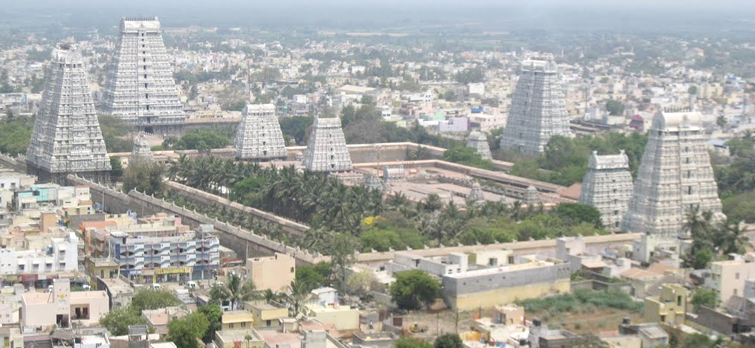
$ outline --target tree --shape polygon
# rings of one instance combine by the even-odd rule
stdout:
[[[209,328],[210,324],[207,318],[202,313],[196,312],[190,314],[183,318],[171,320],[168,324],[169,333],[165,340],[175,343],[179,348],[196,348],[199,346],[197,340],[203,337]]]
[[[457,147],[454,147],[446,150],[443,155],[443,160],[464,165],[485,169],[492,169],[492,162],[482,159],[481,155],[477,153],[476,149],[464,146]]]
[[[217,304],[227,301],[230,303],[231,310],[235,309],[239,305],[254,298],[255,287],[252,281],[250,280],[243,282],[241,278],[233,272],[227,279],[227,284],[222,285],[215,283],[210,290],[210,294],[211,300]]]
[[[173,149],[178,150],[202,150],[223,148],[229,145],[231,141],[230,137],[217,130],[213,129],[211,130],[199,130],[187,133],[183,136],[173,145]]]
[[[587,222],[592,224],[597,228],[603,228],[601,217],[601,213],[593,206],[576,203],[561,203],[556,207],[555,212],[556,215],[563,219],[567,219],[576,224]]]
[[[433,345],[429,342],[422,340],[410,337],[405,336],[397,340],[395,344],[395,348],[433,348]]]
[[[458,334],[454,334],[448,333],[450,334],[445,334],[440,336],[435,340],[434,344],[434,348],[463,348],[464,345],[460,338]]]
[[[699,88],[695,85],[691,85],[688,89],[688,94],[693,95],[697,95],[698,89]]]
[[[291,282],[288,288],[288,292],[285,297],[285,299],[289,309],[289,314],[291,317],[295,317],[301,312],[302,308],[302,304],[309,296],[311,290],[307,289],[306,284],[299,283],[299,282],[295,280]]]
[[[392,285],[390,289],[390,293],[394,302],[401,308],[406,309],[420,309],[423,304],[428,305],[438,297],[440,292],[440,286],[439,282],[426,273],[420,270],[411,270],[395,274],[396,280]]]
[[[331,256],[331,261],[338,276],[339,287],[343,290],[346,286],[346,280],[347,270],[350,265],[354,263],[355,259],[355,253],[359,247],[358,241],[352,236],[345,234],[337,234],[333,239],[329,249],[329,253]]]
[[[725,115],[721,115],[716,118],[716,124],[718,127],[723,129],[727,124],[728,123],[726,118]]]
[[[325,282],[328,277],[321,273],[317,266],[310,266],[301,266],[296,268],[296,281],[306,287],[310,291],[314,289],[325,285]],[[325,262],[321,262],[319,263],[325,264]],[[326,264],[330,267],[329,263]],[[327,271],[330,271],[329,267]]]
[[[209,325],[207,330],[203,337],[203,341],[207,343],[212,342],[215,338],[215,332],[221,329],[222,320],[222,309],[218,305],[214,304],[209,304],[199,307],[198,311],[206,317],[208,321]]]
[[[612,100],[613,99],[606,101],[606,109],[610,114],[611,115],[622,115],[624,111],[624,106],[620,101]]]
[[[117,181],[123,174],[123,170],[120,159],[116,157],[110,157],[110,162],[112,170],[111,171],[111,180],[113,180],[113,182]]]
[[[164,188],[163,173],[164,175],[164,166],[161,164],[156,162],[144,160],[139,160],[131,162],[124,172],[123,177],[123,191],[128,192],[135,189],[148,195],[157,194],[162,192]]]
[[[365,271],[357,272],[350,276],[347,282],[347,287],[348,293],[356,295],[360,297],[367,295],[372,289],[372,286],[376,279],[375,275],[371,272]]]
[[[718,295],[716,291],[700,287],[698,287],[694,293],[691,301],[693,305],[693,309],[696,314],[699,310],[702,305],[703,306],[713,309],[717,308],[718,300]]]
[[[131,305],[139,313],[144,310],[150,310],[179,305],[183,303],[170,291],[157,289],[141,289],[132,297]]]
[[[131,306],[126,307],[121,307],[113,309],[100,319],[100,324],[108,330],[112,336],[128,335],[128,326],[133,325],[146,325],[147,321],[146,318],[142,317],[137,309]]]

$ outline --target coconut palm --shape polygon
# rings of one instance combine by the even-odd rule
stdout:
[[[227,278],[227,284],[214,284],[210,291],[210,296],[213,301],[218,302],[228,301],[232,310],[244,302],[253,299],[255,296],[255,286],[251,280],[244,282],[241,277],[233,273]]]

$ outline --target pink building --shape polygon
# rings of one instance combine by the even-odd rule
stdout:
[[[55,279],[53,283],[52,292],[43,293],[35,292],[22,294],[21,323],[23,327],[44,327],[57,324],[61,327],[69,327],[72,320],[85,326],[98,323],[101,318],[109,312],[109,299],[105,291],[89,291],[71,292],[69,279]]]

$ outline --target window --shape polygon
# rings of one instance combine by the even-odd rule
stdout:
[[[246,327],[246,322],[242,322],[241,325],[241,327]]]
[[[736,275],[735,276],[736,280],[739,280],[740,278],[740,273],[738,272],[734,274]]]
[[[682,304],[682,296],[677,296],[677,306],[681,306]]]
[[[234,328],[234,324],[232,323],[230,324],[229,324],[228,328],[229,326],[229,330],[230,329]]]
[[[291,267],[290,270],[291,273],[294,273],[295,271],[295,267]]]

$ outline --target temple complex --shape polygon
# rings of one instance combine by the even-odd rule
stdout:
[[[344,134],[341,125],[341,120],[338,118],[315,118],[308,141],[306,153],[302,163],[307,170],[312,171],[329,172],[348,171],[352,169],[352,163],[349,152],[347,148]]]
[[[628,156],[622,151],[617,155],[598,155],[595,150],[590,157],[588,171],[582,180],[582,188],[579,200],[580,203],[593,206],[601,213],[602,222],[606,229],[612,231],[618,231],[624,214],[627,209],[628,203],[633,191],[633,183],[629,168]]]
[[[111,166],[95,109],[88,81],[88,71],[80,54],[68,45],[64,45],[52,51],[52,60],[47,67],[44,90],[39,111],[36,117],[30,144],[27,150],[26,162],[29,174],[36,175],[39,182],[53,182],[64,185],[66,175],[71,173],[94,180],[104,182],[109,180]]]
[[[259,104],[247,104],[243,111],[241,123],[239,125],[235,139],[236,154],[236,158],[244,160],[252,160],[259,161],[281,159],[285,159],[287,155],[284,138],[275,111],[275,106],[271,104],[257,105]]]
[[[648,135],[648,140],[634,187],[633,194],[621,225],[622,231],[641,232],[666,238],[683,237],[687,231],[683,231],[686,214],[695,206],[699,207],[700,212],[711,211],[717,221],[725,218],[721,211],[722,206],[719,198],[702,126],[701,114],[688,108],[670,108],[657,113],[654,117]]]
[[[176,88],[171,65],[171,58],[167,53],[161,33],[161,26],[157,17],[132,19],[122,18],[120,26],[120,36],[116,45],[116,52],[107,74],[104,96],[103,112],[120,118],[140,131],[162,135],[171,135],[182,134],[186,116]]]
[[[492,160],[492,156],[491,152],[490,147],[487,141],[487,137],[482,132],[476,131],[472,131],[469,136],[467,146],[475,149],[480,156],[481,156],[483,160]]]
[[[129,161],[132,163],[136,161],[153,161],[154,158],[152,153],[151,148],[144,133],[141,133],[134,137],[133,147]]]
[[[561,82],[556,63],[550,58],[533,58],[525,60],[522,64],[521,71],[513,96],[508,118],[500,144],[502,149],[513,149],[525,154],[535,156],[541,153],[552,136],[557,135],[572,137],[573,135],[570,129],[570,118],[566,108],[564,88]]]

